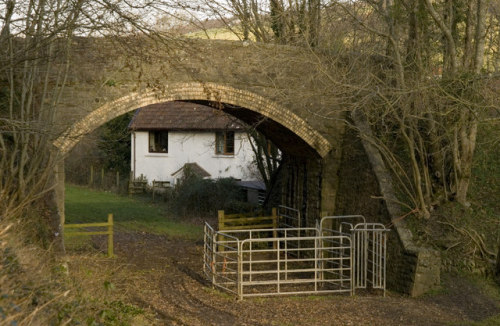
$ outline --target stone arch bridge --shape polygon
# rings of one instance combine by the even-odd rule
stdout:
[[[124,53],[118,45],[102,39],[79,39],[73,54],[74,67],[62,97],[58,118],[61,135],[53,142],[63,157],[87,134],[110,120],[135,109],[152,104],[176,100],[188,101],[212,105],[244,121],[264,134],[283,151],[286,163],[282,173],[288,189],[282,203],[296,207],[313,221],[323,212],[334,213],[344,124],[341,119],[342,113],[324,93],[327,76],[320,70],[325,68],[326,62],[313,53],[298,48],[229,41],[182,40],[160,45],[132,38],[123,40],[128,50]],[[64,198],[64,193],[61,185],[58,198]],[[60,168],[60,180],[64,169],[61,163]],[[64,216],[63,204],[59,212]]]
[[[56,172],[59,213],[64,223],[64,158],[83,137],[108,121],[125,113],[151,104],[179,100],[212,105],[254,126],[282,150],[284,160],[280,173],[281,203],[295,207],[312,222],[322,214],[364,214],[369,220],[389,223],[393,213],[383,200],[371,198],[386,195],[379,182],[383,176],[370,164],[376,161],[357,136],[353,131],[346,131],[344,120],[346,115],[332,91],[331,77],[342,71],[342,67],[328,57],[301,48],[229,41],[173,40],[164,45],[130,37],[116,44],[102,39],[81,39],[76,41],[73,57],[75,64],[61,97],[57,120],[60,134],[54,142],[61,159]],[[391,237],[394,251],[389,257],[394,263],[389,263],[389,275],[396,275],[398,280],[389,280],[389,286],[413,294],[424,292],[436,280],[419,282],[414,276],[423,272],[417,268],[426,255],[412,247],[411,238],[401,223]]]

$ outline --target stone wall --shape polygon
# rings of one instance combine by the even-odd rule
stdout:
[[[314,226],[316,220],[320,215],[322,200],[321,192],[322,174],[323,165],[321,159],[315,158],[311,158],[307,159],[284,154],[282,166],[280,169],[279,182],[281,186],[281,204],[286,206],[295,208],[299,210],[303,218],[302,225]]]
[[[413,242],[411,233],[405,225],[403,220],[397,218],[402,215],[392,201],[392,208],[386,199],[394,199],[390,182],[390,178],[384,170],[383,162],[379,156],[375,157],[378,152],[373,152],[374,148],[363,142],[356,131],[351,129],[346,132],[342,149],[342,159],[339,174],[339,185],[336,203],[335,215],[360,214],[365,216],[369,222],[380,222],[391,228],[388,238],[387,250],[387,287],[392,290],[415,296],[421,295],[440,284],[440,257],[438,252],[434,250],[415,246]]]

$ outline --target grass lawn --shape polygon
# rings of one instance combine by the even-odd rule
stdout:
[[[113,193],[95,190],[79,186],[66,184],[65,204],[66,223],[79,223],[106,222],[108,213],[112,213],[117,227],[137,231],[143,231],[156,234],[162,234],[174,237],[190,239],[202,239],[202,226],[173,219],[168,217],[164,209],[156,205],[146,203],[133,197],[121,196]]]

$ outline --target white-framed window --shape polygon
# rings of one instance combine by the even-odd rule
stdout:
[[[216,154],[225,155],[234,155],[234,150],[235,146],[234,145],[235,135],[234,131],[219,131],[221,132],[216,132],[215,147],[215,152]]]
[[[149,152],[152,153],[168,153],[168,131],[149,131]]]

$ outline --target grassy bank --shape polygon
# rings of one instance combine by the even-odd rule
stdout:
[[[172,218],[166,213],[165,208],[133,197],[121,196],[113,193],[94,190],[79,186],[71,185],[66,185],[66,200],[65,204],[66,218],[66,223],[78,223],[105,222],[107,218],[107,213],[113,213],[115,222],[118,228],[136,231],[142,231],[150,233],[167,235],[171,237],[183,238],[196,240],[201,239],[202,233],[202,227],[193,223]]]

